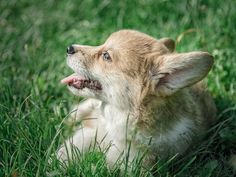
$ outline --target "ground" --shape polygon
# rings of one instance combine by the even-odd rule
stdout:
[[[61,1],[51,0],[44,1],[36,0],[32,1],[26,0],[8,0],[0,2],[0,120],[0,176],[98,176],[180,176],[223,177],[234,176],[236,172],[227,164],[231,153],[236,153],[236,46],[236,1],[206,0],[173,1],[165,0],[136,0],[132,1],[126,0],[122,1],[102,0]],[[215,56],[215,65],[206,80],[208,87],[212,94],[217,105],[218,113],[218,120],[208,133],[204,141],[181,159],[173,158],[163,162],[159,162],[155,168],[141,172],[138,161],[132,165],[131,172],[120,173],[118,164],[114,170],[107,169],[103,154],[92,149],[89,153],[81,157],[81,161],[76,164],[72,164],[66,169],[60,168],[60,163],[53,158],[51,164],[48,163],[49,155],[56,150],[61,142],[72,132],[73,127],[65,123],[71,106],[80,100],[74,96],[58,81],[73,72],[66,66],[65,57],[66,48],[69,44],[76,43],[94,45],[102,43],[110,33],[123,28],[136,29],[158,38],[163,37],[170,37],[177,42],[177,52],[200,50],[207,51]]]

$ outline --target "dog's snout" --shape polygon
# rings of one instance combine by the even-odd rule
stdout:
[[[76,52],[74,47],[71,45],[67,48],[67,54],[74,54]]]

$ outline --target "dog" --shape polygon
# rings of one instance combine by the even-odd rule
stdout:
[[[111,166],[115,164],[120,157],[128,153],[128,160],[132,161],[139,152],[146,152],[143,164],[147,166],[154,164],[158,158],[165,158],[173,156],[177,154],[182,155],[191,147],[198,143],[209,127],[214,121],[216,113],[216,108],[212,98],[201,81],[208,73],[212,67],[213,63],[213,57],[206,52],[197,51],[184,53],[175,53],[175,42],[168,38],[156,39],[144,33],[133,30],[121,30],[111,34],[104,44],[98,46],[74,45],[69,46],[67,50],[67,64],[75,73],[61,80],[62,83],[67,84],[70,91],[77,96],[87,98],[87,99],[75,107],[69,121],[81,121],[81,128],[58,149],[57,154],[57,158],[62,161],[66,161],[73,156],[73,146],[82,152],[87,151],[92,143],[101,148],[109,147],[105,154],[107,162]],[[127,152],[127,144],[129,144],[129,149]]]

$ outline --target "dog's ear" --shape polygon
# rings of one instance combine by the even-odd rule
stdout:
[[[188,53],[172,54],[168,54],[161,56],[153,61],[150,73],[151,73],[151,78],[152,88],[155,93],[161,96],[166,96],[170,95],[183,88],[191,85],[203,79],[207,74],[211,68],[213,64],[213,57],[205,52],[190,52]]]
[[[169,38],[162,38],[157,41],[163,44],[164,46],[165,44],[165,48],[166,47],[171,51],[169,52],[173,52],[175,49],[175,41]]]

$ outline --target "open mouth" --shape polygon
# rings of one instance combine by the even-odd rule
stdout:
[[[86,78],[75,73],[61,80],[61,83],[68,84],[68,85],[77,89],[89,88],[90,89],[97,91],[102,90],[102,87],[100,83],[96,80],[86,79]]]

